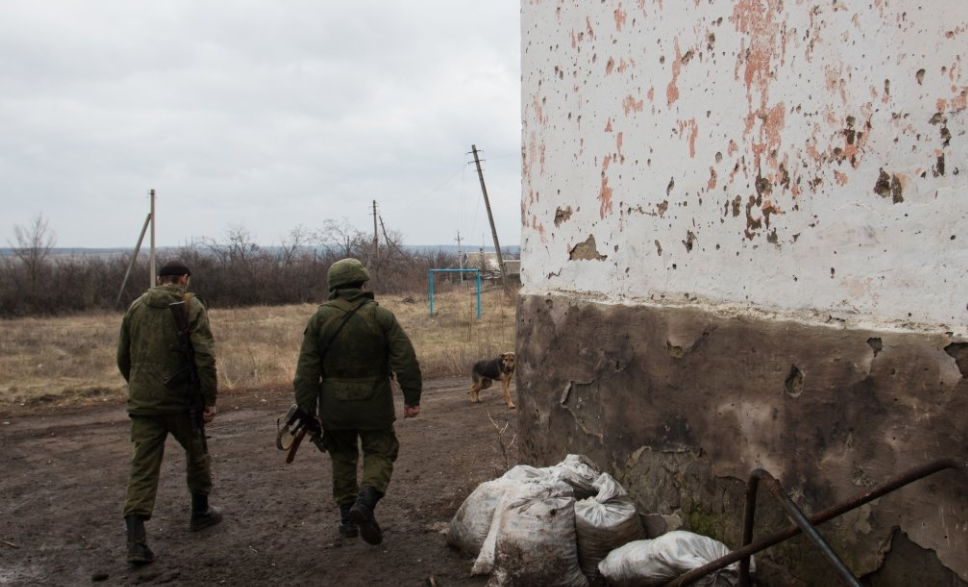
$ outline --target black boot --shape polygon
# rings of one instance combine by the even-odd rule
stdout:
[[[198,531],[217,524],[222,520],[222,515],[219,509],[208,504],[208,495],[192,494],[192,511],[190,525],[191,531]]]
[[[132,514],[125,517],[126,528],[127,532],[127,562],[136,565],[142,565],[150,563],[154,560],[154,556],[147,544],[143,517],[136,514]]]
[[[357,526],[351,518],[350,511],[353,505],[352,503],[339,504],[340,517],[339,530],[340,535],[344,537],[351,538],[357,537],[359,534],[359,530]]]
[[[366,542],[372,545],[379,545],[382,541],[382,531],[374,515],[376,504],[384,496],[371,486],[365,485],[361,487],[357,501],[351,506],[350,513],[351,520],[359,526],[359,530],[362,537]]]

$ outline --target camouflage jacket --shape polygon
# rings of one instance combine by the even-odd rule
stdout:
[[[319,415],[327,429],[382,429],[390,426],[396,418],[390,378],[394,374],[403,392],[405,405],[419,406],[422,387],[421,372],[412,343],[391,312],[373,301],[373,294],[356,289],[339,289],[332,294],[328,303],[321,305],[309,321],[305,330],[294,379],[295,402],[303,409]],[[333,340],[323,357],[323,351],[346,314],[362,303],[360,308],[346,323]]]
[[[122,321],[117,352],[117,365],[129,387],[127,407],[129,413],[135,415],[148,415],[183,411],[187,409],[187,380],[171,390],[164,385],[164,380],[185,365],[185,355],[172,349],[177,345],[177,329],[169,304],[184,300],[184,290],[176,285],[162,285],[149,290],[132,303]],[[201,389],[206,405],[216,405],[217,381],[213,339],[205,307],[196,297],[190,297],[189,304],[190,339],[195,352],[195,361]]]

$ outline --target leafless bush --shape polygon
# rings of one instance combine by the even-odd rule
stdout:
[[[411,294],[426,297],[428,269],[456,265],[456,256],[440,252],[424,253],[408,250],[394,233],[384,233],[385,240],[374,249],[373,242],[347,224],[327,221],[321,230],[313,231],[301,226],[292,230],[278,247],[260,247],[244,227],[230,226],[221,241],[204,238],[191,245],[158,251],[159,264],[176,257],[192,267],[192,290],[211,307],[228,308],[310,303],[320,303],[327,298],[326,274],[332,262],[350,256],[358,258],[368,266],[372,278],[367,288],[382,294]],[[109,310],[128,306],[150,283],[147,257],[142,254],[134,265],[124,292],[119,292],[132,255],[115,251],[98,254],[56,254],[53,249],[54,237],[41,216],[30,228],[17,230],[18,242],[13,256],[0,257],[0,317],[59,315],[94,309]]]
[[[509,421],[502,426],[497,423],[491,416],[490,411],[487,411],[488,417],[497,432],[497,438],[498,446],[503,462],[503,470],[498,470],[498,476],[509,470],[516,459],[512,460],[511,448],[514,444],[516,440],[516,434],[512,434],[510,439],[507,438],[507,433],[510,423]]]

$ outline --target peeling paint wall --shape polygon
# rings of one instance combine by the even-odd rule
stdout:
[[[880,0],[866,4],[782,0],[574,2],[525,0],[522,4],[523,104],[523,249],[527,256],[524,283],[528,290],[558,289],[605,293],[609,298],[692,299],[851,318],[947,325],[964,335],[968,324],[968,145],[966,114],[968,103],[968,20],[963,0],[925,2]],[[583,248],[593,236],[596,251]]]
[[[738,545],[746,477],[757,466],[772,472],[808,512],[826,508],[907,468],[944,456],[968,460],[968,98],[968,13],[964,0],[843,2],[795,0],[573,1],[522,0],[522,280],[518,340],[522,448],[535,462],[550,464],[569,452],[584,452],[623,481],[655,523],[654,533],[682,526]],[[871,578],[919,571],[924,585],[968,581],[968,493],[965,482],[938,476],[831,523],[828,538],[855,573]],[[798,577],[823,577],[825,564],[803,543],[776,548],[762,558],[768,585],[822,585]],[[781,512],[760,499],[764,526],[757,536],[787,524]]]

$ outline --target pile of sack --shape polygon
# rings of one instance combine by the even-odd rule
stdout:
[[[582,455],[569,455],[556,466],[540,468],[520,464],[499,478],[480,484],[465,500],[451,522],[448,535],[449,546],[476,557],[471,574],[491,576],[487,587],[519,587],[539,585],[551,587],[585,587],[603,577],[611,585],[661,585],[691,570],[726,555],[729,551],[721,542],[689,532],[676,531],[648,540],[634,503],[617,481],[607,473],[601,473]],[[712,587],[735,585],[739,564],[735,563],[694,583],[699,586]]]

